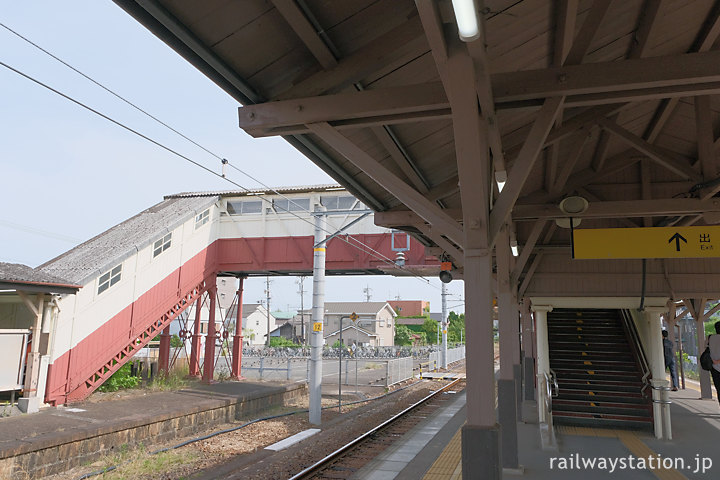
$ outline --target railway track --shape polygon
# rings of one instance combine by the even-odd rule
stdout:
[[[340,479],[352,477],[357,471],[396,441],[421,421],[432,414],[450,400],[447,396],[442,393],[452,389],[464,389],[464,379],[457,379],[447,384],[380,424],[296,474],[289,480],[324,479]]]

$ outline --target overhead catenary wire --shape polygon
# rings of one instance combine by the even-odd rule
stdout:
[[[194,165],[219,178],[223,179],[249,193],[250,189],[200,163],[129,126],[70,96],[4,62],[0,61],[1,66],[81,107],[130,132],[172,154]],[[358,249],[397,269],[407,271],[414,277],[424,282],[429,285],[433,285],[427,279],[398,265],[393,261],[357,239],[353,238],[354,244],[349,239],[339,236],[337,238]],[[307,223],[312,224],[310,220],[302,217],[293,212],[288,209],[279,208]],[[257,198],[268,203],[272,204],[272,200],[266,198],[262,195],[256,195]],[[323,231],[330,234],[335,233],[323,228]]]
[[[223,173],[220,177],[225,179],[224,166],[227,165],[281,197],[307,213],[312,213],[288,197],[246,172],[232,164],[225,158],[200,144],[122,96],[60,58],[1,22],[1,26],[16,36],[70,69],[117,98],[150,118],[219,160],[223,166]],[[350,237],[362,247],[358,249],[377,257],[382,257],[381,260],[401,270],[407,270],[386,256],[356,238]],[[308,223],[313,224],[308,220],[303,218],[287,209],[280,208]],[[414,276],[429,284],[428,280],[421,276],[410,272]],[[259,197],[272,205],[272,201],[260,196]],[[231,181],[245,191],[250,190]],[[337,233],[322,229],[333,236]],[[340,239],[357,248],[346,239]]]

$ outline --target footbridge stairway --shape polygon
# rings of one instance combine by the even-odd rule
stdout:
[[[623,321],[621,310],[584,310],[556,309],[548,314],[548,330],[550,354],[550,365],[556,376],[559,390],[552,403],[553,421],[557,424],[597,427],[651,429],[653,422],[650,390],[643,375],[640,359],[641,350],[632,339],[631,324]]]

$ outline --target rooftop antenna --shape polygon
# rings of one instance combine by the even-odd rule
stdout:
[[[371,289],[368,284],[363,290],[363,292],[365,295],[366,302],[370,302],[372,289]]]

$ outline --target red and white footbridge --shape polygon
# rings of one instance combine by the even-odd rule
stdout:
[[[163,201],[37,268],[83,286],[77,294],[62,295],[58,300],[59,311],[48,339],[50,343],[47,376],[44,385],[44,400],[53,405],[83,400],[161,331],[160,368],[167,367],[169,347],[169,324],[192,305],[208,302],[213,316],[216,296],[216,277],[228,276],[242,278],[259,275],[312,275],[313,262],[314,206],[323,205],[326,209],[324,230],[333,237],[327,242],[326,271],[328,275],[377,274],[408,275],[411,271],[434,276],[440,271],[440,262],[417,240],[374,225],[372,213],[340,186],[330,185],[285,189],[268,193],[259,191],[190,193],[167,196]],[[232,375],[240,376],[241,331],[215,330],[215,321],[211,316],[206,334],[184,331],[191,343],[190,373],[211,379],[214,366],[211,362],[199,363],[202,335],[232,339]],[[205,342],[204,358],[215,358],[215,342]],[[237,300],[242,306],[241,287]]]

